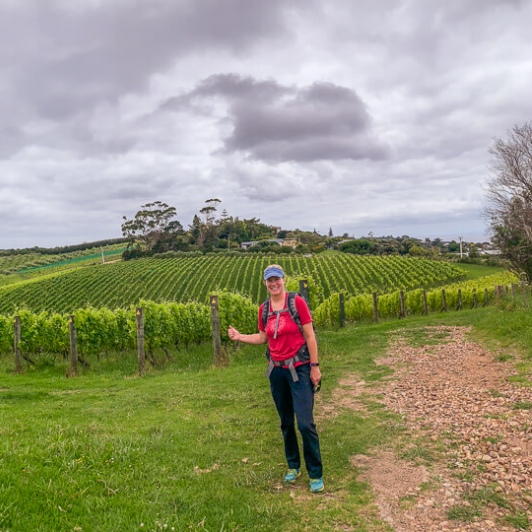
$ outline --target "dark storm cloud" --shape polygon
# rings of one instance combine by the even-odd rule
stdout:
[[[233,130],[225,141],[225,152],[243,152],[253,158],[271,162],[332,160],[349,159],[382,159],[387,157],[387,147],[376,138],[371,126],[371,118],[363,102],[354,90],[331,83],[317,82],[305,87],[284,86],[274,81],[258,81],[249,77],[243,78],[231,73],[212,76],[200,83],[194,91],[173,102],[182,106],[185,102],[200,97],[219,97],[228,101],[228,111]]]
[[[141,0],[134,3],[113,1],[103,2],[98,6],[76,2],[66,7],[57,2],[36,1],[0,6],[0,62],[12,98],[19,97],[25,99],[25,107],[31,112],[56,119],[70,115],[106,99],[114,99],[126,92],[137,90],[147,82],[152,75],[168,67],[185,55],[214,47],[242,53],[261,40],[288,36],[284,19],[285,11],[309,3],[302,0],[201,0],[186,0],[171,2],[160,0]]]

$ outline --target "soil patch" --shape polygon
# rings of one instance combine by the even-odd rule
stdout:
[[[430,531],[463,531],[494,532],[515,531],[521,525],[532,522],[532,389],[517,386],[507,380],[513,372],[511,363],[499,361],[494,353],[467,339],[468,327],[431,327],[424,330],[426,343],[415,347],[404,337],[405,331],[396,331],[386,357],[377,362],[393,367],[395,373],[378,387],[367,387],[355,377],[348,379],[338,387],[338,403],[361,410],[361,393],[376,393],[389,409],[401,415],[414,443],[412,449],[384,450],[374,457],[354,456],[351,463],[360,471],[360,478],[372,485],[381,517],[397,532]],[[430,450],[430,459],[415,459],[418,449]]]

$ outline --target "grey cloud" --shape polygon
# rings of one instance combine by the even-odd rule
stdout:
[[[0,129],[0,159],[10,156],[17,151],[17,150],[24,141],[24,135],[22,131],[19,127],[13,126],[7,126]]]
[[[450,0],[438,3],[421,0],[355,2],[347,0],[81,0],[0,0],[0,215],[3,221],[0,246],[55,245],[118,236],[122,214],[133,215],[143,203],[157,199],[176,206],[185,226],[208,197],[220,197],[232,216],[257,216],[270,224],[358,234],[412,234],[426,236],[463,235],[477,225],[475,214],[483,193],[478,185],[487,177],[488,146],[517,122],[532,116],[527,80],[531,77],[529,36],[532,2],[521,0]]]
[[[285,86],[273,81],[258,81],[248,77],[243,78],[233,74],[224,74],[210,77],[199,84],[195,90],[182,97],[181,103],[200,97],[219,97],[227,99],[229,118],[233,127],[232,133],[225,140],[225,152],[243,152],[253,158],[271,162],[293,161],[306,162],[321,160],[358,159],[384,159],[388,153],[388,148],[377,139],[371,128],[371,119],[363,102],[354,90],[331,83],[318,82],[302,88]]]
[[[61,7],[59,3],[44,3],[35,1],[24,4],[0,7],[0,66],[11,65],[3,71],[9,81],[12,96],[26,99],[27,105],[43,116],[62,118],[102,100],[115,98],[127,91],[139,90],[153,74],[167,68],[180,58],[191,53],[212,48],[230,50],[241,54],[265,38],[287,37],[290,31],[284,17],[288,10],[308,7],[308,3],[301,0],[186,0],[175,2],[164,0],[139,0],[133,7],[130,3],[113,0],[94,6],[80,2],[68,8]],[[11,66],[16,59],[17,67]]]
[[[212,75],[200,82],[193,91],[185,92],[180,95],[168,99],[159,106],[158,112],[171,111],[188,111],[192,109],[197,112],[201,112],[197,102],[199,98],[220,97],[229,101],[233,106],[239,103],[245,106],[244,102],[257,101],[264,103],[270,103],[285,96],[291,92],[290,88],[282,87],[275,80],[258,81],[249,77],[243,77],[234,73]]]
[[[289,93],[290,89],[280,86],[275,80],[258,81],[249,77],[242,77],[234,73],[220,74],[211,76],[199,83],[197,88],[190,95],[190,97],[205,96],[223,96],[235,102],[242,100],[254,99],[258,99],[262,101],[270,102]]]

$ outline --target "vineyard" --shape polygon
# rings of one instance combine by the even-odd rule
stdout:
[[[280,262],[288,276],[288,289],[297,289],[299,279],[307,279],[315,322],[319,326],[337,326],[340,322],[339,293],[344,297],[345,321],[352,322],[371,319],[374,314],[374,298],[378,296],[378,313],[380,317],[398,317],[400,305],[400,291],[406,294],[406,314],[419,314],[423,312],[422,294],[428,311],[442,311],[441,292],[444,285],[449,308],[456,307],[459,294],[464,307],[475,305],[476,292],[486,289],[488,300],[493,300],[496,285],[506,285],[517,281],[511,274],[503,273],[464,283],[465,271],[448,263],[400,257],[364,257],[334,253],[312,257],[292,256],[186,256],[175,258],[154,258],[103,264],[80,268],[58,269],[56,273],[46,274],[0,288],[0,352],[13,353],[14,315],[19,320],[22,332],[17,346],[28,358],[43,353],[60,354],[66,358],[69,351],[69,321],[75,322],[80,355],[87,357],[107,352],[122,352],[134,349],[137,343],[135,316],[136,306],[142,307],[145,315],[145,339],[148,353],[179,349],[211,340],[211,321],[208,296],[217,293],[220,301],[220,322],[223,339],[230,323],[243,332],[255,332],[258,303],[266,298],[266,291],[261,279],[262,270],[272,262]]]
[[[92,248],[82,251],[77,251],[58,254],[44,254],[35,252],[20,254],[0,255],[0,286],[11,284],[41,276],[45,274],[52,274],[76,268],[98,264],[104,261],[120,259],[124,248],[123,244],[116,244],[103,247]]]
[[[136,325],[136,307],[114,309],[85,307],[78,309],[71,315],[45,312],[35,313],[24,309],[16,312],[21,328],[21,337],[18,346],[30,363],[34,363],[32,356],[45,353],[61,355],[66,358],[70,350],[69,323],[71,319],[75,322],[78,350],[81,355],[88,356],[109,352],[123,352],[135,349],[137,344]],[[186,349],[191,345],[204,343],[212,339],[210,306],[197,303],[157,303],[141,300],[138,305],[143,309],[145,320],[145,346],[151,356],[155,350]],[[220,321],[222,330],[226,331],[229,324],[235,325],[243,331],[253,332],[256,327],[257,308],[250,300],[228,292],[219,293]],[[13,353],[14,316],[0,316],[0,353]]]
[[[508,272],[488,276],[477,280],[452,283],[441,289],[426,290],[419,288],[407,291],[403,293],[405,304],[405,315],[420,315],[426,312],[440,312],[448,309],[471,308],[488,304],[496,299],[497,287],[507,288],[516,285],[518,279],[512,274]],[[378,296],[375,308],[372,294],[363,294],[346,298],[344,303],[345,311],[345,320],[352,323],[373,319],[375,309],[380,318],[391,318],[400,316],[401,302],[401,291],[396,291]],[[314,315],[314,319],[317,324],[324,326],[334,326],[340,323],[340,299],[339,294],[334,294],[316,308]]]
[[[382,294],[401,289],[405,290],[434,287],[463,279],[465,274],[461,269],[448,263],[401,257],[366,257],[337,253],[310,257],[294,256],[226,256],[220,255],[171,258],[153,258],[99,265],[43,275],[0,288],[0,313],[10,315],[21,307],[36,312],[49,312],[70,313],[79,308],[90,306],[94,307],[121,308],[137,305],[140,300],[149,300],[157,302],[198,302],[206,304],[209,295],[215,291],[229,291],[245,295],[257,304],[266,298],[266,289],[261,280],[262,270],[273,261],[282,265],[290,280],[307,279],[311,288],[312,306],[316,307],[332,295],[341,292],[350,297],[375,292]]]

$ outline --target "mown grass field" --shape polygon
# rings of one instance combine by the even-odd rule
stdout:
[[[264,376],[263,349],[247,346],[230,352],[230,367],[216,369],[212,364],[212,348],[206,346],[178,354],[165,368],[150,371],[143,379],[135,376],[135,357],[104,357],[78,378],[65,379],[64,367],[53,365],[27,369],[24,374],[13,374],[11,359],[3,357],[0,367],[0,531],[41,531],[210,530],[355,530],[373,532],[390,530],[377,516],[371,492],[350,463],[350,457],[409,441],[401,421],[374,398],[361,398],[368,406],[363,413],[336,405],[332,399],[339,380],[351,374],[375,384],[391,372],[374,361],[385,352],[390,332],[400,327],[410,330],[414,342],[426,325],[443,324],[473,325],[473,337],[489,346],[507,348],[517,369],[516,382],[530,387],[532,372],[532,321],[530,311],[509,303],[506,308],[492,307],[346,328],[338,331],[319,331],[323,385],[316,407],[325,467],[326,494],[310,495],[305,476],[292,489],[283,485],[284,461],[278,421]]]

